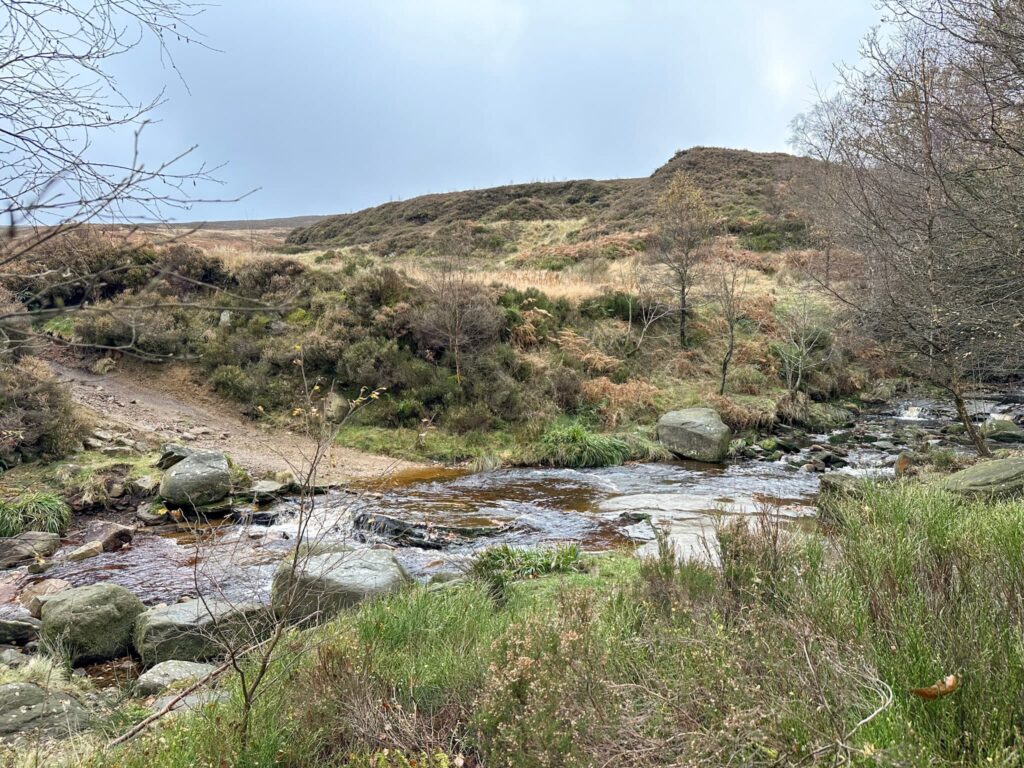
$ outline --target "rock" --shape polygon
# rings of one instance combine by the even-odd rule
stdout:
[[[917,473],[914,464],[914,456],[908,452],[904,451],[899,454],[895,460],[894,467],[895,476],[899,478],[912,476]]]
[[[21,617],[0,618],[0,644],[15,645],[23,645],[36,639],[40,630],[40,622],[34,618],[22,615]]]
[[[47,532],[27,531],[11,538],[0,539],[0,569],[12,568],[53,554],[60,546],[59,535]]]
[[[109,357],[104,357],[93,363],[90,367],[91,372],[96,375],[105,375],[115,368],[116,364],[116,361]]]
[[[162,452],[160,457],[154,465],[158,468],[164,470],[170,469],[175,464],[194,454],[194,450],[175,443],[168,443],[162,446]]]
[[[232,317],[232,313],[228,310],[224,309],[220,314],[218,323],[219,327],[226,327],[230,326]]]
[[[127,484],[127,489],[134,494],[143,497],[151,497],[157,493],[160,483],[160,478],[153,475],[144,475],[139,477],[130,479]]]
[[[277,567],[272,584],[272,603],[277,614],[291,621],[303,623],[326,619],[363,600],[396,591],[409,582],[409,577],[390,551],[362,549],[313,554],[300,558],[300,562],[293,568],[291,557],[285,560]]]
[[[168,660],[157,664],[138,678],[136,685],[136,691],[139,695],[146,696],[158,694],[175,684],[185,682],[192,683],[207,676],[216,669],[214,665],[189,661],[175,660]]]
[[[1009,443],[1024,443],[1024,429],[1011,420],[1007,419],[990,419],[980,425],[979,429],[982,435],[986,438],[996,442]]]
[[[94,557],[104,552],[103,542],[99,541],[90,541],[67,554],[65,559],[70,562],[75,562]]]
[[[130,456],[135,452],[133,448],[126,446],[106,446],[101,449],[101,451],[104,455],[111,456],[121,456],[123,457]]]
[[[142,504],[136,511],[135,517],[146,526],[151,526],[164,524],[170,520],[169,512],[165,508],[159,507],[154,507],[149,504]]]
[[[130,647],[132,629],[138,616],[146,610],[139,599],[125,588],[114,584],[99,583],[65,590],[48,598],[42,607],[42,638],[54,647],[67,649],[74,665],[85,662],[111,660],[126,654]]]
[[[1017,457],[982,461],[971,467],[948,476],[941,481],[942,486],[948,490],[966,495],[986,496],[999,498],[1017,495],[1024,493],[1024,458]]]
[[[163,711],[169,704],[172,708],[166,717],[174,717],[183,712],[192,712],[201,710],[210,705],[225,701],[230,698],[230,692],[226,690],[201,690],[190,694],[176,701],[178,695],[174,694],[163,697],[153,702],[151,708],[153,712]]]
[[[95,521],[86,526],[84,536],[89,541],[99,541],[102,545],[102,552],[113,552],[121,550],[124,546],[132,543],[134,531],[132,527],[109,521]]]
[[[18,598],[19,602],[29,613],[33,617],[38,619],[41,614],[42,606],[49,597],[71,587],[70,582],[60,579],[44,579],[28,586],[21,593]]]
[[[14,648],[6,648],[0,651],[0,665],[9,669],[16,669],[27,665],[32,657]]]
[[[708,462],[722,462],[727,456],[732,435],[730,430],[721,420],[718,414],[711,408],[692,408],[669,412],[660,418],[657,424],[657,439],[677,456]]]
[[[285,493],[288,489],[285,485],[274,480],[260,480],[253,483],[246,495],[256,503],[264,503],[273,501],[279,496]]]
[[[210,599],[205,601],[195,600],[149,609],[138,617],[133,636],[134,646],[145,664],[153,664],[168,660],[204,661],[223,655],[225,642],[247,644],[259,639],[264,628],[269,625],[270,616],[267,606],[251,603],[234,604],[221,600]]]
[[[835,522],[837,518],[837,510],[843,501],[862,498],[864,493],[864,487],[862,481],[853,476],[836,473],[830,473],[823,476],[820,481],[817,502],[819,518],[827,522]]]
[[[37,560],[30,563],[29,564],[26,569],[29,574],[36,575],[45,573],[53,567],[55,563],[51,560]]]
[[[92,432],[92,436],[97,440],[108,443],[114,440],[115,436],[112,432],[102,429],[96,429]]]
[[[225,453],[214,451],[204,451],[194,453],[173,464],[165,473],[160,485],[160,495],[169,507],[189,509],[210,505],[223,499],[231,492],[231,473]]]
[[[98,451],[103,449],[106,445],[104,442],[93,437],[87,437],[82,440],[83,447],[87,450],[91,450]]]
[[[375,512],[364,511],[357,514],[353,520],[353,527],[358,530],[367,531],[385,538],[399,546],[412,546],[425,549],[439,549],[463,543],[477,538],[507,533],[516,527],[515,523],[468,526],[449,526],[430,524],[418,521],[403,519]]]
[[[0,686],[0,736],[12,736],[31,732],[42,733],[56,737],[82,730],[93,724],[93,717],[82,703],[67,693],[52,689],[48,690],[29,682],[12,682]]]

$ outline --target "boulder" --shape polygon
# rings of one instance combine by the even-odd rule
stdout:
[[[125,655],[130,647],[132,629],[137,617],[146,609],[140,600],[125,588],[114,584],[99,583],[65,590],[48,598],[42,606],[42,638],[54,647],[67,649],[75,665],[85,662],[110,660]]]
[[[674,454],[680,457],[714,463],[722,462],[727,456],[732,435],[730,430],[713,409],[700,407],[669,412],[661,417],[657,424],[657,439]]]
[[[983,437],[996,442],[1007,443],[1024,443],[1024,429],[1011,420],[1007,419],[989,419],[980,425],[979,429]]]
[[[819,518],[826,522],[837,522],[837,510],[842,502],[853,499],[860,499],[864,497],[865,486],[862,480],[854,476],[837,473],[828,473],[821,478],[817,500]]]
[[[166,523],[170,520],[170,516],[167,510],[162,507],[155,507],[151,504],[147,503],[139,506],[135,515],[136,519],[148,526],[160,525]]]
[[[15,669],[23,667],[29,664],[31,657],[27,654],[15,648],[4,648],[0,653],[0,665],[9,669]]]
[[[26,531],[12,538],[0,539],[0,569],[6,569],[16,567],[53,554],[60,547],[60,539],[58,535],[53,533],[33,531]]]
[[[250,643],[259,639],[270,622],[270,616],[267,606],[251,603],[232,603],[221,600],[209,599],[190,601],[151,608],[138,617],[133,636],[134,647],[145,664],[153,664],[168,660],[204,661],[223,655],[225,643]]]
[[[948,476],[941,481],[942,486],[948,490],[966,495],[985,496],[997,498],[1018,495],[1024,493],[1024,458],[1017,457],[982,461],[973,466]]]
[[[287,486],[274,480],[261,480],[254,482],[247,495],[253,502],[261,504],[274,501],[280,496],[286,493],[288,489]]]
[[[292,558],[285,559],[277,568],[272,582],[272,603],[277,614],[293,622],[304,623],[324,620],[363,600],[396,591],[409,581],[408,575],[390,551],[372,549],[360,549],[305,555],[294,568]]]
[[[90,541],[75,549],[66,555],[66,560],[70,562],[80,561],[94,557],[104,552],[104,547],[102,541]]]
[[[175,660],[167,660],[157,664],[138,678],[136,685],[136,692],[143,697],[158,694],[178,683],[192,683],[207,676],[217,668],[213,665],[189,661]]]
[[[34,618],[22,615],[22,616],[0,618],[0,644],[23,645],[36,639],[40,630],[40,622]]]
[[[70,583],[61,579],[44,579],[26,587],[18,597],[19,601],[34,619],[40,617],[43,603],[51,596],[71,587]]]
[[[100,541],[103,552],[112,552],[119,551],[126,545],[132,544],[134,531],[132,527],[109,521],[95,521],[86,526],[83,537],[87,541]]]
[[[192,510],[201,507],[211,505],[224,499],[231,492],[231,473],[227,458],[222,452],[212,451],[203,451],[193,453],[172,465],[165,473],[160,484],[160,495],[169,507]]]
[[[71,695],[57,690],[43,688],[35,684],[26,682],[12,682],[0,686],[0,737],[31,733],[62,736],[87,728],[93,723],[93,718],[85,706]]]

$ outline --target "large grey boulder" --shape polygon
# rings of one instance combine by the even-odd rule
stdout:
[[[224,655],[227,645],[249,644],[261,639],[270,623],[270,613],[267,606],[253,603],[234,603],[222,600],[207,599],[190,601],[152,608],[138,617],[133,636],[134,647],[146,665],[169,660],[203,661]]]
[[[980,432],[986,438],[996,442],[1009,443],[1024,443],[1024,429],[1011,420],[1005,419],[989,419],[980,426]]]
[[[46,599],[41,610],[42,623],[41,638],[52,647],[66,649],[75,665],[85,662],[112,660],[129,652],[132,630],[137,617],[146,609],[141,601],[123,586],[100,583],[64,590]]]
[[[142,696],[154,695],[162,692],[173,685],[193,683],[208,676],[217,668],[213,665],[189,661],[173,660],[167,660],[156,665],[141,675],[136,682],[136,692]]]
[[[669,412],[662,416],[657,423],[657,439],[677,456],[704,462],[717,463],[723,461],[727,456],[732,435],[731,430],[721,420],[717,412],[710,408],[698,407]]]
[[[92,714],[78,700],[66,693],[55,690],[47,690],[33,683],[21,682],[12,682],[0,686],[0,737],[5,737],[33,733],[59,737],[88,728],[93,722]]]
[[[366,599],[386,594],[400,589],[411,579],[390,551],[371,549],[358,549],[299,556],[299,561],[293,565],[292,557],[284,560],[276,570],[272,585],[272,604],[277,614],[293,622],[306,623],[324,620]]]
[[[168,507],[192,510],[199,507],[213,504],[225,498],[231,492],[231,473],[227,458],[224,453],[216,451],[203,451],[193,453],[170,467],[163,476],[160,487],[160,494]]]
[[[14,537],[0,539],[0,569],[13,568],[53,554],[60,547],[60,539],[58,535],[53,533],[34,531],[26,531]]]
[[[1010,458],[982,461],[973,466],[944,478],[941,483],[946,489],[966,495],[998,498],[1024,494],[1024,458]]]

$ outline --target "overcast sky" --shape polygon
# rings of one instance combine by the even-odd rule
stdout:
[[[199,206],[183,218],[212,220],[345,212],[425,193],[539,180],[646,176],[679,149],[700,145],[786,151],[790,119],[810,103],[813,83],[827,84],[834,79],[834,64],[855,59],[859,39],[879,18],[869,0],[235,0],[224,0],[195,20],[213,51],[191,46],[175,48],[176,61],[188,86],[187,90],[150,50],[137,52],[116,65],[122,87],[139,99],[166,86],[168,101],[143,137],[143,153],[149,164],[196,143],[198,158],[228,165],[218,174],[227,184],[212,194],[236,194],[255,187],[262,188],[242,202]]]

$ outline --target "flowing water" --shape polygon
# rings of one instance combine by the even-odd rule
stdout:
[[[542,546],[574,541],[591,552],[625,547],[652,548],[656,529],[665,531],[681,556],[715,557],[714,528],[722,517],[750,514],[765,504],[796,524],[812,520],[820,474],[797,468],[825,450],[843,452],[846,466],[836,471],[855,474],[889,474],[896,455],[911,441],[941,439],[919,426],[937,418],[933,404],[914,401],[883,414],[862,418],[854,428],[810,437],[805,448],[778,461],[744,459],[719,466],[687,462],[641,464],[587,470],[520,468],[473,473],[452,469],[423,470],[391,476],[375,484],[317,496],[307,536],[325,543],[359,546],[393,545],[396,538],[355,521],[400,520],[422,532],[443,534],[420,546],[398,546],[395,553],[414,576],[425,581],[463,569],[475,550],[491,545]],[[44,577],[65,579],[76,586],[105,580],[126,586],[148,604],[173,601],[214,586],[230,598],[266,597],[275,566],[294,545],[298,532],[297,501],[285,499],[266,510],[275,520],[269,525],[215,525],[196,531],[166,533],[138,532],[131,548],[75,563],[58,563]],[[0,583],[0,602],[12,600],[18,589],[35,578],[18,569]]]

